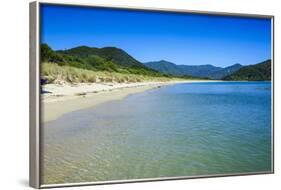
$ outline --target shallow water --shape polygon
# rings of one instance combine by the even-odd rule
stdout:
[[[54,121],[45,123],[43,128],[42,159],[42,178],[43,184],[67,183],[148,178],[197,175],[271,171],[271,82],[219,82],[213,83],[177,84],[132,95],[122,100],[114,101],[102,104],[94,108],[77,111],[67,114]]]

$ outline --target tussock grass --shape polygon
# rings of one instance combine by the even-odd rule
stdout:
[[[61,83],[65,82],[72,83],[90,83],[97,82],[95,83],[104,82],[129,83],[135,82],[156,81],[166,81],[175,80],[175,78],[161,77],[155,77],[142,75],[130,74],[126,74],[114,72],[102,71],[95,71],[78,68],[69,66],[60,66],[55,63],[42,63],[41,68],[41,77],[45,82],[43,83]]]

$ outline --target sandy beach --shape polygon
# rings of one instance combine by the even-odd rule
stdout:
[[[180,81],[158,82],[150,82],[128,83],[88,83],[90,84],[83,83],[74,85],[70,84],[49,84],[42,86],[43,92],[41,97],[42,99],[42,121],[46,122],[54,120],[66,113],[82,109],[93,107],[99,104],[104,103],[110,101],[121,99],[131,94],[142,92],[149,89],[158,88],[162,86],[180,83],[205,82],[213,82],[215,81],[190,80],[186,81]]]

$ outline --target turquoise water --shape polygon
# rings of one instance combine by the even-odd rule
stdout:
[[[65,115],[55,121],[44,124],[43,151],[43,184],[58,183],[65,183],[132,179],[166,177],[214,174],[225,174],[251,172],[271,171],[271,82],[219,82],[212,83],[176,84],[131,95],[120,101],[114,101],[99,105],[94,108],[73,112]]]

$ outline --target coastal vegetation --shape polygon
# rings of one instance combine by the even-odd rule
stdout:
[[[114,82],[121,83],[130,82],[157,81],[164,81],[173,80],[174,78],[162,76],[156,77],[149,75],[141,75],[128,73],[128,74],[118,72],[102,71],[80,68],[67,65],[61,66],[55,63],[47,62],[42,63],[42,83],[60,83],[67,82],[71,83],[102,82]],[[181,80],[183,79],[178,79]]]
[[[271,60],[267,60],[260,63],[253,65],[246,66],[241,68],[237,71],[232,74],[227,76],[223,78],[223,80],[246,81],[270,81],[271,79]]]
[[[127,74],[140,74],[154,76],[168,76],[153,70],[146,67],[122,50],[117,48],[112,47],[104,48],[91,48],[86,46],[82,46],[67,50],[54,51],[46,44],[41,44],[41,62],[46,62],[55,63],[61,66],[70,66],[90,70],[98,71],[102,71],[117,72]]]
[[[197,79],[199,78],[186,75],[184,76],[175,76],[157,71],[147,67],[143,64],[135,59],[123,50],[113,47],[97,48],[84,46],[80,46],[72,49],[55,51],[50,48],[47,44],[41,44],[41,57],[42,69],[41,84],[51,83],[70,82],[70,83],[87,82],[130,82],[153,81],[162,81],[190,79]]]

